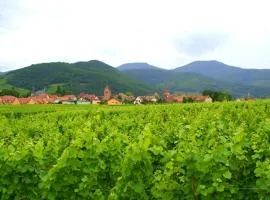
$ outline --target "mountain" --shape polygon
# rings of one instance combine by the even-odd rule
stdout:
[[[247,96],[248,92],[255,96],[261,97],[270,94],[270,84],[266,84],[270,82],[270,75],[261,73],[270,71],[270,70],[250,70],[229,66],[217,61],[197,61],[172,70],[166,70],[159,68],[148,68],[146,67],[142,68],[136,67],[136,63],[129,63],[128,66],[132,66],[132,68],[128,68],[122,69],[123,72],[131,77],[160,91],[166,87],[172,92],[200,92],[205,89],[224,90],[231,92],[236,97]]]
[[[8,72],[0,76],[0,90],[4,88],[15,88],[23,92],[31,91],[32,89],[39,90],[46,88],[48,92],[52,93],[56,91],[57,87],[61,86],[75,94],[82,92],[95,93],[102,96],[104,86],[108,84],[114,93],[123,92],[131,92],[137,95],[149,94],[155,91],[162,92],[164,88],[168,88],[172,92],[190,92],[197,93],[207,89],[218,90],[225,90],[231,93],[235,97],[245,97],[249,93],[253,96],[259,97],[270,96],[270,70],[246,69],[230,66],[217,61],[197,61],[175,69],[169,70],[162,69],[146,63],[128,63],[115,68],[100,61],[94,60],[87,62],[68,63],[60,62],[36,64],[31,66]]]
[[[148,69],[146,70],[158,69],[162,69],[157,67],[156,67],[152,65],[150,65],[147,63],[128,63],[126,64],[120,65],[117,69],[121,71],[134,70],[143,70]]]
[[[45,88],[52,92],[55,91],[57,86],[60,85],[72,91],[72,93],[76,94],[83,92],[95,93],[99,95],[103,94],[103,89],[105,85],[109,85],[114,93],[119,92],[132,92],[136,94],[145,94],[153,92],[151,88],[138,82],[123,74],[116,69],[102,62],[95,60],[87,62],[67,63],[62,62],[48,63],[37,64],[27,67],[12,71],[4,75],[2,79],[6,80],[6,83],[13,86],[30,90],[34,89],[39,90]]]
[[[225,84],[227,87],[226,83],[198,74],[189,72],[179,73],[172,70],[167,70],[159,68],[138,68],[134,67],[133,69],[127,68],[121,71],[122,72],[139,81],[147,85],[156,89],[157,91],[162,92],[164,88],[169,88],[171,92],[200,92],[205,89],[222,90],[226,89]]]
[[[270,85],[270,69],[245,69],[237,67],[227,65],[223,63],[216,61],[196,61],[181,67],[176,68],[174,71],[177,72],[188,72],[200,74],[206,76],[231,83],[238,84],[246,85],[255,86],[265,87],[266,85]]]

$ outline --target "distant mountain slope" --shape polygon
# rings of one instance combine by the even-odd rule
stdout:
[[[58,62],[56,63],[49,63],[37,64],[27,67],[9,72],[4,77],[8,84],[13,85],[17,87],[24,88],[31,90],[34,88],[38,90],[49,87],[56,84],[60,84],[70,89],[73,93],[88,92],[95,93],[99,95],[103,94],[103,89],[105,85],[109,85],[113,92],[127,92],[129,91],[138,94],[146,94],[152,92],[151,88],[140,83],[123,74],[116,69],[104,63],[99,61],[94,60],[87,62],[79,62],[71,64]]]
[[[270,85],[265,84],[266,83],[264,79],[260,79],[264,84],[250,85],[248,80],[244,77],[237,78],[237,75],[228,80],[228,78],[223,78],[223,74],[228,74],[232,70],[237,74],[238,71],[240,77],[242,76],[240,72],[245,69],[231,67],[219,62],[215,61],[210,61],[203,65],[206,67],[201,67],[201,62],[195,62],[185,66],[172,70],[166,70],[158,68],[144,68],[140,69],[136,68],[136,66],[131,69],[126,69],[122,72],[137,80],[141,82],[150,86],[154,87],[160,91],[166,87],[175,92],[200,92],[205,89],[226,90],[230,92],[235,96],[247,96],[248,92],[255,96],[262,96],[270,94]],[[231,79],[234,78],[235,82]]]
[[[155,88],[160,92],[165,88],[169,88],[171,92],[200,92],[205,89],[210,89],[221,90],[226,89],[228,84],[222,82],[208,77],[203,76],[199,74],[186,72],[187,73],[180,73],[174,72],[170,70],[156,69],[138,69],[130,70],[132,69],[123,71],[123,72],[133,78],[145,84]]]
[[[245,69],[237,67],[230,66],[220,62],[216,61],[196,61],[182,67],[178,67],[173,71],[180,72],[189,72],[196,73],[216,79],[225,81],[227,82],[240,84],[247,85],[265,87],[270,86],[270,69]]]
[[[138,70],[145,69],[149,70],[150,69],[162,69],[157,67],[156,67],[147,63],[125,63],[127,64],[120,65],[117,69],[121,71],[134,70]]]

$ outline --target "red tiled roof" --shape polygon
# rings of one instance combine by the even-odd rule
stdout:
[[[71,101],[76,100],[76,96],[74,95],[66,95],[58,98],[61,100],[64,101]]]
[[[4,104],[8,104],[12,103],[17,100],[18,100],[17,97],[11,96],[1,96],[2,103]]]
[[[198,101],[204,101],[208,98],[210,97],[208,96],[195,96],[191,97],[193,100]]]
[[[45,93],[44,94],[40,94],[34,97],[44,98],[42,99],[48,99],[49,97],[49,95]]]
[[[182,102],[183,102],[184,97],[182,96],[173,96],[173,101],[181,103]]]
[[[33,99],[29,98],[18,98],[18,99],[21,105],[22,104],[27,104]]]
[[[30,98],[38,104],[47,104],[48,102],[46,98],[43,98],[39,96],[35,96]]]
[[[54,103],[59,97],[56,95],[49,95],[49,99],[47,101],[50,103]]]
[[[167,95],[165,99],[166,101],[171,103],[172,102],[176,102],[180,103],[183,102],[184,96],[172,95],[168,95],[168,97]]]
[[[82,93],[79,95],[79,99],[80,98],[91,101],[94,100],[95,100],[96,96],[95,94],[88,94]]]

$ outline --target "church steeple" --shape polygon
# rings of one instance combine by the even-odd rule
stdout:
[[[104,89],[104,100],[109,100],[111,97],[111,91],[108,86],[107,84]]]
[[[166,87],[163,92],[163,98],[166,100],[169,98],[170,94],[167,88],[168,87]]]

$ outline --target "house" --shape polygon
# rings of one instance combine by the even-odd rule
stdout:
[[[208,96],[195,96],[191,97],[195,102],[212,102],[212,98]]]
[[[92,104],[100,104],[101,102],[99,98],[97,97],[96,97],[92,100]]]
[[[123,93],[119,93],[116,97],[118,99],[122,102],[125,103],[130,103],[134,102],[135,98],[133,95],[127,95]]]
[[[143,100],[139,95],[136,99],[135,98],[134,104],[138,105],[142,104]]]
[[[30,99],[36,103],[34,104],[43,104],[52,103],[54,99],[46,93],[45,92],[41,93],[38,92],[34,94],[39,94],[37,95],[31,96]]]
[[[155,97],[157,96],[139,96],[135,99],[134,104],[151,103],[155,103],[159,100]]]
[[[20,104],[20,103],[17,97],[11,96],[2,96],[1,98],[2,104],[13,105],[15,105]]]
[[[90,94],[80,93],[79,98],[81,100],[90,101],[90,102],[96,98],[96,95],[94,94]]]
[[[88,105],[92,103],[89,101],[79,100],[78,99],[77,104],[82,105]]]
[[[76,101],[77,99],[78,98],[74,95],[65,95],[61,97],[58,98],[62,101]]]
[[[171,95],[167,89],[165,89],[163,93],[163,97],[164,101],[168,102],[169,103],[177,102],[178,103],[182,103],[184,99],[184,96],[180,95],[176,95],[176,94]]]
[[[49,100],[48,99],[51,97],[46,93],[42,93],[44,94],[37,95],[35,96],[41,98]]]
[[[1,95],[0,98],[0,105],[4,103],[2,103]]]
[[[48,100],[47,99],[42,97],[43,96],[34,96],[30,98],[37,104],[47,104],[48,102]]]
[[[27,97],[29,98],[18,98],[18,99],[21,105],[22,104],[30,104],[28,105],[32,104],[30,105],[35,104],[35,101],[31,98]]]
[[[56,95],[49,95],[49,99],[47,99],[48,103],[52,103],[59,102],[58,98],[60,98]],[[58,101],[57,102],[57,100],[58,100]]]
[[[109,105],[120,105],[121,103],[121,102],[114,98],[110,99],[107,103]]]
[[[76,100],[77,102],[77,97],[74,95],[65,95],[63,96],[58,98],[59,102],[59,103],[66,104],[75,104]]]
[[[174,102],[178,103],[182,103],[184,99],[184,96],[173,94],[175,95],[170,95],[165,99],[164,100],[169,103],[173,103]]]
[[[75,104],[75,101],[61,101],[62,104]]]
[[[79,96],[79,100],[83,102],[88,102],[94,104],[98,104],[100,103],[100,99],[94,94],[87,94],[81,93]]]
[[[142,96],[143,100],[143,101],[156,103],[157,101],[157,100],[156,96]]]
[[[253,97],[249,97],[245,99],[248,101],[255,101],[257,99]]]
[[[245,98],[237,98],[236,101],[237,102],[245,101]]]

